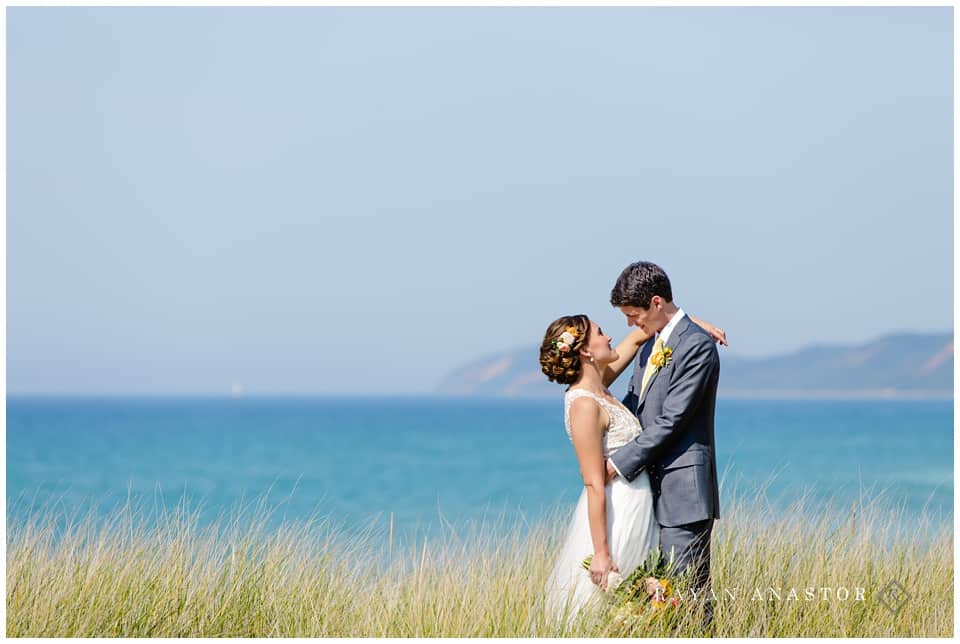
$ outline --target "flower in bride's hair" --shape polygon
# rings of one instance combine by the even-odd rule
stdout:
[[[558,338],[559,342],[567,345],[571,345],[575,342],[576,338],[573,334],[568,331],[564,331]]]
[[[571,335],[575,338],[579,338],[579,332],[577,328],[573,326],[567,326],[565,329],[565,333],[569,333]]]
[[[566,343],[562,342],[558,342],[557,344],[557,348],[560,353],[568,353],[570,350],[570,346]]]

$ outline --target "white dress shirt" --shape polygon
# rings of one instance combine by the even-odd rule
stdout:
[[[672,332],[679,322],[685,315],[684,311],[679,307],[676,312],[664,328],[658,335],[661,339],[664,345],[666,345]]]

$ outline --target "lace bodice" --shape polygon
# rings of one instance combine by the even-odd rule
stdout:
[[[613,401],[583,389],[569,389],[564,395],[564,414],[565,426],[568,436],[572,439],[569,414],[572,402],[579,397],[587,396],[595,400],[608,415],[610,422],[609,426],[603,437],[603,448],[605,457],[613,453],[618,449],[632,440],[642,431],[639,419],[618,401]]]

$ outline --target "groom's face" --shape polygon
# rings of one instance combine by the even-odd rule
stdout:
[[[665,327],[668,320],[666,315],[663,311],[662,300],[659,296],[653,296],[650,307],[646,309],[634,306],[622,306],[618,307],[626,317],[628,326],[634,326],[639,327],[649,334],[659,333]]]

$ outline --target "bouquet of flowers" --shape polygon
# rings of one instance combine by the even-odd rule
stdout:
[[[681,602],[674,592],[674,584],[669,577],[674,563],[672,554],[668,560],[658,548],[651,551],[646,560],[640,565],[625,579],[615,571],[608,574],[606,591],[617,604],[624,605],[630,604],[641,605],[647,600],[654,609],[661,609],[669,605],[675,608]],[[582,560],[583,569],[589,569],[592,559],[591,555]]]

